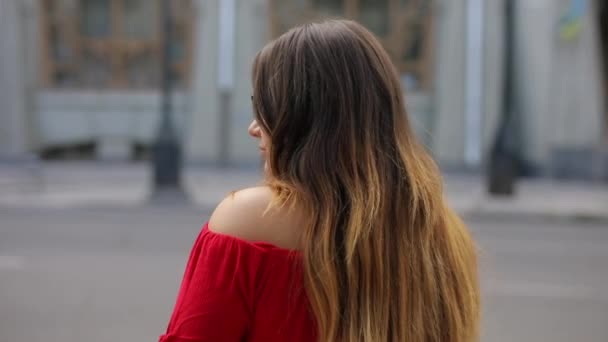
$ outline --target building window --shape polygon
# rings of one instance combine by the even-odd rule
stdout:
[[[161,0],[41,0],[42,83],[44,87],[59,88],[98,89],[148,89],[157,88],[159,83],[162,29],[160,22]],[[172,0],[173,27],[171,41],[171,76],[176,86],[183,87],[188,85],[192,53],[193,13],[191,0]]]
[[[342,17],[356,20],[376,34],[390,55],[395,65],[402,75],[402,80],[408,89],[421,90],[426,90],[431,86],[433,25],[432,0],[269,0],[271,12],[271,35],[276,37],[285,32],[290,28],[307,22],[335,17]]]

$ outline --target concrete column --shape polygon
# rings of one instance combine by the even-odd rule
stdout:
[[[271,39],[268,31],[269,25],[269,0],[237,0],[237,14],[235,64],[235,86],[232,101],[231,142],[231,155],[233,163],[254,165],[259,161],[258,143],[248,135],[247,129],[253,118],[251,99],[252,92],[251,77],[251,66],[256,53]]]
[[[438,161],[445,166],[464,165],[464,141],[465,127],[464,123],[465,93],[465,18],[465,0],[443,0],[438,2],[437,20],[438,24],[436,40],[437,50],[436,97],[436,118],[434,134],[433,150]]]
[[[24,14],[23,9],[24,3],[19,0],[0,0],[0,50],[2,55],[0,61],[0,157],[13,157],[25,154],[29,150],[28,141],[29,137],[28,133],[25,79],[24,48],[23,22]]]
[[[194,42],[193,69],[191,95],[192,110],[190,118],[185,120],[185,159],[189,162],[214,162],[218,159],[219,125],[219,94],[217,86],[217,56],[218,4],[218,0],[195,0],[196,22],[194,36]]]

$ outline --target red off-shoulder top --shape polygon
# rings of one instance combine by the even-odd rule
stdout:
[[[263,242],[250,242],[231,236],[218,233],[210,230],[207,223],[203,228],[194,245],[190,255],[174,309],[166,333],[160,337],[160,342],[269,342],[277,341],[304,342],[315,341],[316,330],[313,318],[303,286],[301,258],[299,252],[285,249]]]

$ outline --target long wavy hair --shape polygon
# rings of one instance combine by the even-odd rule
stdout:
[[[397,73],[389,57],[373,34],[353,21],[333,20],[296,27],[270,43],[259,52],[253,63],[253,102],[255,118],[270,138],[271,144],[267,164],[270,186],[276,195],[272,206],[295,205],[303,211],[306,219],[301,235],[305,287],[317,325],[319,341],[369,342],[388,341],[477,341],[480,312],[476,249],[468,230],[444,200],[441,177],[434,162],[415,137],[409,122]]]

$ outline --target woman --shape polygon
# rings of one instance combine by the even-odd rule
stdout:
[[[466,228],[444,201],[440,176],[434,163],[415,138],[406,115],[402,93],[396,72],[388,56],[374,36],[360,25],[350,21],[329,21],[294,28],[259,51],[253,65],[253,96],[254,120],[248,132],[258,139],[267,177],[265,185],[236,192],[219,205],[197,239],[188,264],[174,313],[162,341],[348,341],[455,341],[473,341],[478,338],[479,296],[475,246]]]

